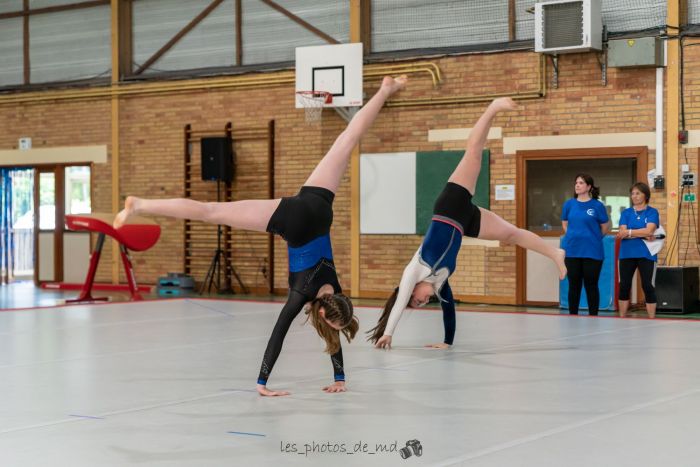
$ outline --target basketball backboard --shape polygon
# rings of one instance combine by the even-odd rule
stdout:
[[[296,48],[296,91],[324,91],[332,93],[332,102],[322,105],[326,107],[356,107],[362,105],[363,77],[362,43],[300,47]],[[305,107],[297,94],[296,101],[296,109]]]

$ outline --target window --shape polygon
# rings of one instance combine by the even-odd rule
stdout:
[[[39,226],[40,230],[53,230],[55,227],[55,174],[52,172],[39,172]]]
[[[618,228],[621,211],[630,206],[629,195],[629,187],[637,181],[637,160],[632,158],[569,159],[565,160],[552,158],[548,160],[526,160],[527,180],[527,229],[535,231],[562,230],[561,213],[564,202],[573,197],[573,187],[577,173],[586,173],[594,177],[595,185],[600,188],[600,199],[607,207],[613,228]]]
[[[90,166],[72,166],[65,169],[65,214],[74,214],[91,213],[90,183]]]

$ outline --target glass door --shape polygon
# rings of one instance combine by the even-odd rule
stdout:
[[[79,165],[69,166],[38,166],[35,187],[35,210],[38,214],[35,224],[38,234],[35,241],[37,253],[35,278],[37,283],[46,282],[58,282],[83,283],[88,268],[90,251],[90,234],[86,232],[73,232],[65,230],[65,214],[82,214],[91,212],[91,165]]]
[[[0,283],[9,283],[19,279],[32,279],[34,271],[34,173],[32,168],[0,168]]]
[[[85,231],[72,231],[68,230],[62,233],[62,255],[65,260],[62,265],[63,282],[77,284],[84,282],[89,267],[90,245],[90,233]],[[91,166],[68,166],[63,169],[65,215],[91,213]]]
[[[34,170],[30,168],[14,169],[10,171],[12,194],[12,224],[11,233],[13,242],[13,280],[32,280],[34,273]]]
[[[58,189],[58,183],[63,181],[57,175],[58,167],[41,167],[36,169],[37,173],[35,187],[35,211],[37,215],[35,220],[37,256],[35,278],[37,283],[59,281],[63,280],[57,264],[62,264],[61,250],[58,236],[62,233],[62,229],[57,229],[58,197],[62,198],[62,190]]]

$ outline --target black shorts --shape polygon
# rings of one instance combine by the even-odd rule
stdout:
[[[480,231],[481,213],[478,207],[472,203],[472,194],[464,187],[456,183],[448,182],[443,190],[436,200],[433,212],[434,216],[438,216],[447,218],[456,222],[461,226],[465,236],[476,238]]]
[[[266,229],[270,233],[281,235],[291,247],[296,248],[304,245],[320,236],[329,233],[333,219],[332,205],[334,198],[334,193],[325,188],[309,186],[303,186],[297,195],[283,198],[270,219]]]

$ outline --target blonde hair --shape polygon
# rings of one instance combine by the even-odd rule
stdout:
[[[397,287],[392,294],[387,300],[385,304],[382,312],[376,326],[368,331],[366,332],[370,336],[366,339],[375,344],[383,335],[385,331],[391,311],[396,301],[398,294],[399,288]]]
[[[359,320],[353,313],[353,307],[352,303],[348,297],[342,294],[325,294],[312,300],[306,310],[307,320],[312,324],[326,344],[325,353],[334,354],[340,349],[340,333],[342,333],[349,343],[354,338],[359,328]],[[340,331],[331,327],[323,318],[319,312],[322,307],[325,311],[325,318],[329,321],[337,324],[342,327]]]

